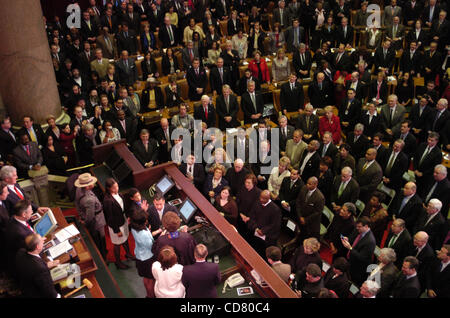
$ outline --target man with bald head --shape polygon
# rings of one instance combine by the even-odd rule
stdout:
[[[404,220],[406,229],[411,233],[413,232],[417,218],[422,210],[422,200],[417,194],[417,185],[413,182],[409,182],[405,184],[402,192],[398,192],[395,197],[393,201],[389,207],[389,214],[393,216],[393,218],[400,218]]]
[[[296,201],[297,221],[300,225],[301,234],[303,238],[316,237],[319,241],[320,237],[320,232],[321,216],[325,203],[325,198],[321,191],[317,188],[318,184],[318,179],[315,177],[310,177],[307,182],[301,189]]]
[[[429,240],[429,235],[423,231],[419,231],[414,235],[413,239],[413,243],[410,247],[408,252],[408,256],[412,256],[416,257],[419,261],[419,267],[417,272],[422,289],[423,291],[425,288],[426,276],[429,269],[436,256],[435,255],[433,249],[428,242]]]
[[[199,120],[206,123],[208,127],[216,127],[216,116],[215,107],[214,107],[210,98],[208,95],[203,95],[201,98],[201,105],[197,106],[194,110],[194,119]]]
[[[230,195],[235,196],[236,196],[239,191],[244,185],[244,183],[246,175],[250,173],[250,172],[245,166],[244,168],[244,163],[242,159],[239,158],[234,161],[234,165],[232,169],[228,169],[226,173],[225,178],[228,182],[230,187],[231,187],[231,191]]]
[[[360,200],[364,202],[368,202],[373,192],[382,180],[383,172],[381,167],[376,161],[377,150],[373,148],[369,148],[366,153],[364,158],[359,159],[356,169],[356,179],[360,187]]]
[[[410,233],[405,226],[405,221],[400,218],[396,218],[392,223],[391,227],[384,246],[388,248],[392,248],[395,252],[397,256],[397,259],[394,264],[399,268],[401,268],[402,262],[404,258],[408,253],[412,240]]]
[[[171,149],[174,144],[171,138],[172,133],[175,127],[171,126],[167,118],[162,118],[160,121],[160,126],[155,132],[155,136],[160,146],[159,156],[159,160],[161,163],[166,162],[170,160],[170,155]]]
[[[270,193],[267,189],[261,192],[261,193],[258,201],[254,203],[251,209],[248,213],[248,216],[241,213],[240,216],[242,220],[251,234],[249,238],[249,242],[260,255],[264,258],[265,256],[265,249],[270,246],[275,245],[279,236],[281,225],[281,212],[279,208],[271,199]]]

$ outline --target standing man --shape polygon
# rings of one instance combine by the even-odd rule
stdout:
[[[301,231],[304,238],[314,237],[319,240],[320,236],[320,226],[322,213],[325,203],[325,199],[321,191],[317,188],[318,184],[318,179],[315,177],[310,177],[307,181],[306,185],[302,187],[296,201],[296,205],[298,220],[300,224]]]
[[[381,167],[376,160],[377,151],[373,148],[369,148],[366,152],[365,158],[361,158],[358,162],[356,169],[356,179],[360,187],[360,194],[359,198],[364,202],[368,202],[373,192],[382,180],[383,172]]]

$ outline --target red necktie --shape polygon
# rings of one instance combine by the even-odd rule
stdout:
[[[362,234],[359,234],[354,241],[352,245],[352,248],[354,248],[361,238],[362,236]],[[350,249],[347,254],[347,258],[351,257],[350,256]]]
[[[380,92],[381,84],[380,82],[377,86],[377,92],[376,99],[378,100],[380,97]]]
[[[28,156],[32,155],[30,154],[29,145],[28,146],[27,144],[26,149]]]
[[[14,190],[19,198],[21,199],[19,200],[24,200],[24,197],[21,193],[16,186],[14,186]]]
[[[206,121],[208,118],[208,109],[209,108],[205,107],[205,115]]]
[[[33,229],[27,221],[26,224],[26,225],[28,229],[34,233],[34,230]]]

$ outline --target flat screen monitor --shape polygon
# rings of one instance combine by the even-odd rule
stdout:
[[[164,195],[176,184],[166,175],[161,179],[160,179],[156,185],[156,190],[162,194],[163,195]]]
[[[105,165],[111,170],[115,170],[122,160],[122,159],[117,153],[115,149],[112,149],[105,161]]]
[[[188,223],[195,213],[197,209],[197,208],[190,199],[186,199],[182,204],[179,209],[179,210],[181,217],[186,224]]]
[[[43,237],[50,233],[57,228],[57,222],[51,210],[48,210],[37,222],[34,226],[34,228],[35,232],[39,234]]]

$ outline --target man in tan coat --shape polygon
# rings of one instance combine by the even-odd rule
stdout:
[[[307,145],[302,139],[303,135],[303,131],[299,129],[296,129],[293,134],[293,138],[288,140],[286,143],[286,148],[285,155],[290,159],[291,165],[294,169],[298,169],[300,164],[301,159],[304,151],[307,147]]]
[[[107,70],[109,64],[109,60],[107,58],[103,58],[103,56],[102,49],[98,48],[95,52],[96,59],[95,60],[91,62],[91,71],[95,71],[99,74],[99,78],[103,78],[106,76]]]

